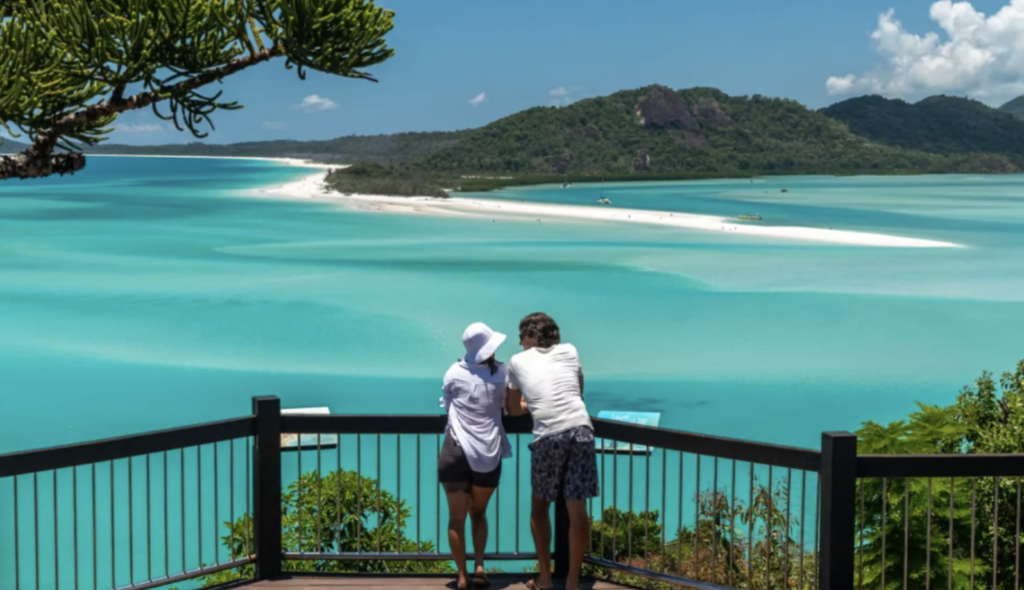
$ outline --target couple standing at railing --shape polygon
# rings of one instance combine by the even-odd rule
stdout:
[[[458,590],[467,589],[471,580],[479,588],[489,584],[482,562],[488,533],[486,507],[500,480],[502,459],[513,456],[502,422],[502,415],[532,414],[534,441],[530,444],[532,496],[531,526],[538,554],[539,576],[526,584],[533,590],[553,588],[550,551],[552,534],[548,508],[562,495],[567,505],[570,525],[567,590],[578,590],[585,547],[591,536],[585,502],[599,493],[594,430],[582,398],[584,378],[575,346],[562,342],[558,325],[547,314],[535,313],[524,318],[519,325],[520,344],[524,350],[512,357],[507,365],[496,361],[496,351],[506,337],[481,323],[471,324],[462,335],[466,354],[445,373],[441,403],[449,414],[445,440],[438,462],[438,477],[446,492],[449,509],[449,540],[458,570]],[[470,577],[467,569],[465,529],[467,514],[471,520],[476,572]]]

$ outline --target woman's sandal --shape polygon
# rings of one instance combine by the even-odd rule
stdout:
[[[549,588],[542,588],[538,585],[536,580],[530,580],[526,583],[526,587],[530,590],[553,590],[554,588],[553,586]]]
[[[485,573],[475,573],[472,577],[472,582],[475,588],[487,588],[490,584],[489,580]]]

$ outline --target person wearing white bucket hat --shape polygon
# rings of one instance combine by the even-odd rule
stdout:
[[[465,526],[467,515],[471,518],[475,561],[475,568],[472,580],[475,586],[484,587],[489,584],[483,564],[488,528],[486,517],[487,505],[500,480],[502,459],[512,457],[512,451],[502,424],[502,416],[506,401],[507,366],[497,361],[494,354],[507,337],[482,323],[473,323],[463,332],[464,357],[452,365],[445,374],[440,402],[448,416],[445,439],[438,461],[438,477],[446,492],[449,509],[448,535],[452,553],[458,569],[458,590],[468,589],[469,579],[466,561]]]

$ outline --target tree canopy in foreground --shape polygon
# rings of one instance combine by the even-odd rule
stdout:
[[[350,78],[376,81],[363,69],[383,62],[394,54],[383,37],[393,28],[394,12],[377,7],[372,0],[0,0],[0,63],[4,64],[0,84],[0,124],[12,137],[29,136],[32,145],[14,156],[0,156],[0,179],[41,177],[74,173],[86,165],[82,147],[105,141],[119,113],[150,107],[157,116],[200,138],[213,128],[212,113],[241,108],[240,103],[221,99],[222,91],[206,87],[257,64],[280,58],[304,80],[307,69]]]

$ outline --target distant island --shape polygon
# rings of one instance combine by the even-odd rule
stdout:
[[[578,101],[566,107],[534,107],[472,130],[344,137],[321,141],[265,141],[222,145],[198,143],[155,146],[103,145],[87,149],[86,154],[128,154],[303,158],[326,163],[353,164],[328,174],[328,185],[343,193],[443,196],[450,191],[483,191],[513,185],[594,181],[632,181],[821,174],[1013,173],[1024,168],[1024,96],[997,109],[969,99],[938,96],[911,103],[874,96],[856,97],[815,112],[795,101],[761,96],[730,96],[714,88],[673,89],[656,85]],[[14,152],[25,147],[9,141],[0,150]]]

